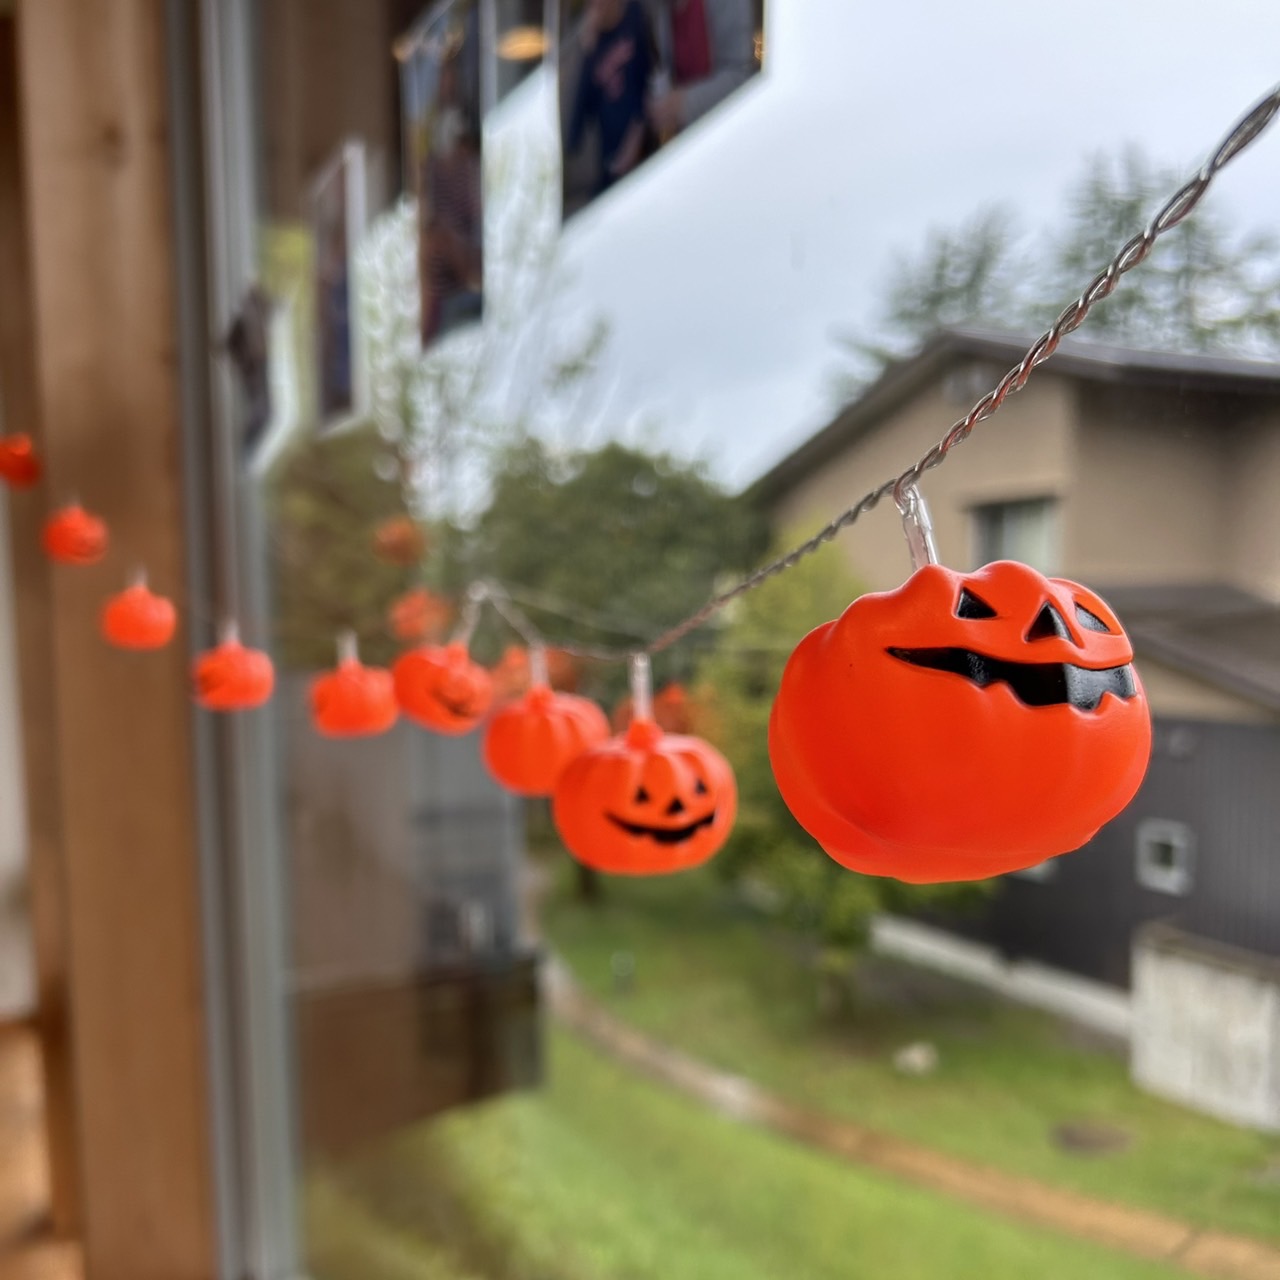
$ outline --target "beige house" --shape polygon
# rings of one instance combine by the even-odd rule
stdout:
[[[1246,723],[1280,723],[1280,697],[1259,699],[1240,656],[1210,651],[1231,648],[1202,633],[1212,617],[1269,614],[1280,602],[1280,368],[1256,362],[1136,351],[1066,339],[1053,359],[923,482],[943,563],[969,569],[998,558],[1016,558],[1091,586],[1117,607],[1141,648],[1143,678],[1157,714]],[[864,395],[759,480],[753,490],[783,530],[810,530],[925,453],[1024,354],[1030,340],[986,332],[951,329],[936,336],[917,355],[890,368]],[[838,541],[859,581],[872,590],[893,589],[910,571],[906,546],[895,506],[885,502]],[[1264,626],[1262,635],[1237,639],[1280,656],[1280,631]]]
[[[923,482],[944,563],[969,568],[1007,556],[1085,583],[1108,598],[1131,634],[1156,721],[1153,754],[1145,781],[1133,803],[1080,850],[1004,879],[978,918],[951,921],[944,931],[914,920],[886,922],[915,958],[951,955],[955,971],[988,970],[998,985],[1063,1010],[1104,1010],[1107,1028],[1130,1036],[1134,1077],[1146,1088],[1242,1124],[1280,1131],[1280,680],[1280,369],[1252,362],[1138,352],[1068,340],[1054,359]],[[925,453],[1022,355],[1030,342],[988,333],[949,330],[888,371],[856,402],[759,481],[755,490],[783,529],[816,527]],[[839,542],[859,580],[871,589],[892,589],[908,574],[909,560],[897,510],[886,502]]]

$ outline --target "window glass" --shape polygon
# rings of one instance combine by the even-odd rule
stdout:
[[[1056,503],[1051,499],[1034,499],[978,506],[973,512],[973,531],[977,551],[976,560],[979,565],[1006,559],[1022,561],[1045,573],[1055,573],[1058,568],[1058,540]]]
[[[1230,1123],[1210,1091],[1135,1090],[1127,1052],[1144,1028],[1146,929],[1155,919],[1199,945],[1275,951],[1280,750],[1280,398],[1276,251],[1265,233],[1280,195],[1270,136],[1240,156],[1188,233],[1170,233],[1005,404],[919,477],[944,567],[1017,560],[1031,568],[954,586],[928,606],[881,603],[911,575],[902,524],[885,483],[928,454],[1162,204],[1272,76],[1280,13],[1242,0],[1131,16],[1113,7],[950,9],[715,0],[256,0],[249,14],[252,127],[242,166],[253,195],[252,264],[241,283],[267,338],[236,402],[245,448],[246,578],[280,674],[267,768],[244,767],[264,799],[250,822],[284,889],[251,902],[249,931],[273,920],[285,976],[246,974],[288,1027],[287,1093],[300,1247],[294,1270],[315,1280],[744,1280],[857,1275],[1147,1278],[1167,1271],[1109,1231],[1062,1231],[1081,1195],[1184,1239],[1240,1237],[1280,1258],[1271,1139]],[[359,738],[316,732],[312,691],[352,650],[364,665],[399,673],[397,723]],[[648,752],[638,764],[624,738],[580,787],[501,785],[503,765],[566,770],[571,735],[625,735],[637,719]],[[596,704],[521,747],[494,746],[493,726],[536,685]],[[1202,1005],[1224,1020],[1185,1042],[1198,1064],[1221,1062],[1220,1044],[1266,1040],[1205,964]],[[879,489],[883,497],[815,550],[704,616],[702,606]],[[837,664],[812,677],[796,742],[774,706],[793,649]],[[1076,613],[1064,617],[1034,573],[1078,580]],[[801,817],[786,802],[817,778],[835,797]],[[650,646],[649,706],[625,659]],[[1250,1079],[1280,1079],[1280,1063],[1252,1059]],[[822,848],[856,840],[852,870]]]

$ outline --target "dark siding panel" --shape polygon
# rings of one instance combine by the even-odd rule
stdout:
[[[1170,919],[1196,935],[1280,956],[1280,729],[1161,719],[1157,724],[1156,745],[1147,779],[1132,805],[1083,849],[1055,861],[1055,874],[1044,882],[1005,876],[985,910],[975,918],[948,921],[948,927],[994,944],[1011,957],[1033,959],[1119,986],[1129,986],[1131,936],[1137,925],[1158,918]],[[1136,878],[1136,834],[1139,823],[1148,817],[1184,822],[1197,834],[1197,860],[1192,891],[1176,897],[1141,887]]]

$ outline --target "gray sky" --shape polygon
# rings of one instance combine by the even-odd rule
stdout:
[[[730,485],[745,484],[828,419],[830,374],[839,359],[832,335],[867,319],[893,253],[915,249],[931,225],[953,225],[987,202],[1007,203],[1031,231],[1051,221],[1085,154],[1136,143],[1154,159],[1192,171],[1240,113],[1280,79],[1280,4],[1273,0],[1087,0],[1038,7],[1005,0],[867,5],[854,0],[771,0],[765,73],[740,96],[571,223],[563,239],[574,304],[608,319],[612,330],[605,375],[612,386],[610,432],[705,458]],[[1280,126],[1276,126],[1219,179],[1216,199],[1235,225],[1280,230]],[[599,427],[579,444],[600,443]]]

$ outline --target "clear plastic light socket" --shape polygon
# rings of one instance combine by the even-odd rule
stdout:
[[[894,494],[901,515],[910,553],[913,571],[927,565],[939,563],[929,511],[924,499],[916,486],[912,484]]]
[[[549,678],[547,656],[545,646],[539,643],[530,644],[529,651],[530,677],[532,687],[543,687],[549,685]]]
[[[651,664],[649,654],[637,651],[630,656],[630,687],[632,703],[632,719],[650,721],[653,716]]]

